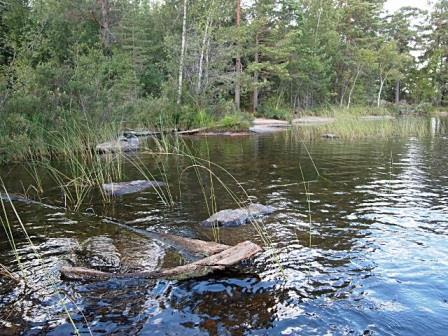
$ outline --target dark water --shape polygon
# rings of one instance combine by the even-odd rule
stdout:
[[[14,204],[35,247],[29,244],[11,210],[7,210],[12,224],[22,271],[2,229],[0,236],[0,262],[28,279],[28,284],[13,282],[4,276],[0,278],[0,334],[51,335],[70,335],[74,330],[66,311],[81,334],[108,335],[356,335],[447,335],[448,329],[448,137],[443,133],[424,138],[410,138],[352,141],[318,141],[304,145],[286,133],[264,136],[213,138],[194,138],[186,140],[203,157],[208,157],[225,168],[240,182],[254,201],[274,206],[280,210],[262,222],[272,241],[273,247],[242,267],[247,273],[226,272],[212,277],[181,282],[167,281],[115,280],[92,283],[69,282],[60,280],[58,269],[62,264],[93,265],[119,272],[177,265],[181,257],[174,251],[166,251],[160,242],[148,239],[105,222],[99,217],[71,214],[34,205]],[[165,206],[153,190],[125,196],[104,208],[94,192],[82,206],[139,228],[170,232],[205,239],[212,239],[214,233],[197,225],[208,216],[200,185],[209,190],[208,175],[201,173],[200,184],[193,169],[186,170],[179,182],[180,172],[192,162],[178,157],[156,157],[139,153],[139,158],[160,179],[166,171],[175,206]],[[0,172],[10,191],[18,192],[35,182],[27,176],[26,166],[5,166]],[[220,229],[221,242],[232,244],[248,239],[262,244],[253,226],[249,225],[238,228]],[[45,202],[55,204],[62,203],[61,196],[44,175]],[[235,207],[234,201],[216,184],[215,192],[219,209]],[[124,164],[126,179],[140,178],[139,174],[131,164]],[[230,179],[220,172],[220,176],[230,185]],[[236,185],[231,185],[236,194],[242,196]],[[80,249],[94,252],[80,254]],[[308,205],[312,209],[310,224]],[[303,177],[308,181],[305,192]]]

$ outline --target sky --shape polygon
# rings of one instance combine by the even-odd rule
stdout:
[[[391,12],[393,12],[404,6],[408,6],[415,7],[427,10],[429,10],[431,7],[427,0],[387,0],[385,4],[385,9],[386,9]]]

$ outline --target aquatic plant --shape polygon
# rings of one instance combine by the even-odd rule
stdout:
[[[17,228],[13,225],[18,223],[18,227],[31,249],[34,258],[40,265],[44,264],[42,257],[33,242],[6,188],[2,179],[0,177],[0,204],[1,208],[0,217],[0,221],[15,258],[15,262],[19,270],[19,274],[10,270],[5,266],[0,264],[0,273],[4,274],[17,283],[24,282],[24,290],[30,289],[35,292],[38,284],[34,283],[29,277],[21,258],[15,236]],[[72,326],[75,335],[81,335],[76,325],[67,306],[67,301],[71,303],[82,316],[86,325],[89,334],[93,336],[88,322],[85,316],[76,304],[74,300],[65,293],[60,290],[53,275],[49,273],[45,273],[46,282],[44,286],[51,286],[54,290],[59,302]],[[7,207],[12,211],[14,223],[12,221],[8,212]]]
[[[293,132],[297,132],[302,139],[307,140],[314,140],[326,135],[330,134],[336,138],[351,140],[361,138],[384,138],[397,136],[399,137],[414,136],[421,137],[430,135],[429,119],[425,118],[409,117],[394,119],[389,119],[367,120],[355,117],[337,117],[334,122],[320,125],[299,126],[293,127]]]

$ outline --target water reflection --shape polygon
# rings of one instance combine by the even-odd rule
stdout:
[[[281,209],[262,223],[272,239],[272,246],[243,267],[247,274],[224,273],[211,278],[182,282],[116,280],[85,284],[60,281],[57,269],[64,264],[91,265],[96,261],[120,271],[151,269],[178,264],[180,256],[164,250],[160,244],[91,217],[72,215],[30,205],[16,205],[35,244],[35,250],[27,242],[16,222],[14,228],[23,269],[35,286],[29,288],[1,276],[0,303],[1,328],[11,334],[70,334],[72,326],[66,314],[63,303],[82,334],[201,335],[284,335],[364,334],[413,335],[420,334],[443,335],[447,329],[448,297],[448,176],[446,168],[448,139],[441,137],[360,141],[354,142],[324,141],[302,144],[286,134],[241,138],[189,139],[196,150],[227,169],[245,188],[253,199]],[[208,216],[196,174],[188,171],[179,182],[178,171],[188,163],[180,157],[163,158],[176,203],[172,208],[165,207],[152,190],[121,198],[106,210],[98,205],[92,195],[85,206],[139,228],[168,231],[192,237],[211,238],[213,234],[196,224]],[[261,242],[252,226],[220,230],[223,243],[232,244],[246,239]],[[20,273],[5,236],[0,232],[0,262]],[[4,167],[10,190],[20,190],[11,178],[29,184],[23,169]],[[216,186],[219,208],[234,207],[234,202],[224,189]],[[156,170],[157,164],[148,155],[142,154],[140,159]],[[138,173],[130,166],[126,168],[128,178],[138,178]],[[443,122],[431,123],[436,133],[447,126]],[[57,200],[61,195],[48,191],[47,200]],[[308,181],[306,196],[300,168]]]

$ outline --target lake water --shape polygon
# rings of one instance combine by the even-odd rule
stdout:
[[[99,216],[75,214],[31,204],[13,203],[34,246],[30,244],[8,205],[7,210],[14,232],[17,255],[13,251],[2,228],[0,232],[0,263],[19,274],[25,274],[28,281],[16,283],[4,276],[0,276],[0,335],[69,335],[74,331],[67,310],[80,334],[107,335],[442,335],[448,334],[448,138],[445,131],[437,129],[432,136],[421,138],[372,139],[352,141],[324,140],[302,143],[288,132],[272,134],[235,137],[192,137],[185,140],[195,153],[223,167],[239,181],[253,201],[277,207],[277,212],[261,221],[273,245],[250,262],[245,262],[240,268],[205,278],[183,281],[113,280],[87,283],[62,281],[58,270],[61,265],[101,266],[115,272],[123,272],[173,266],[181,263],[181,257],[176,251],[166,250],[163,244],[104,221],[101,216],[108,216],[134,227],[207,240],[213,240],[214,232],[198,224],[209,216],[203,191],[209,196],[210,180],[206,170],[200,169],[199,177],[185,157],[137,153],[132,158],[144,164],[159,179],[167,179],[174,204],[170,206],[163,203],[153,189],[124,196],[104,207],[96,191],[88,195],[81,209],[94,212]],[[19,193],[35,182],[29,177],[27,165],[8,165],[0,168],[0,173],[10,192]],[[236,228],[222,228],[219,232],[219,241],[231,245],[246,240],[264,244],[254,227],[250,224]],[[64,198],[49,177],[42,176],[44,203],[62,205]],[[236,208],[235,202],[215,179],[214,194],[219,209]],[[243,197],[244,193],[223,170],[211,166],[237,196]],[[141,179],[141,175],[131,163],[123,163],[124,180]],[[87,249],[90,254],[80,254],[80,249]]]

